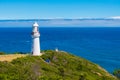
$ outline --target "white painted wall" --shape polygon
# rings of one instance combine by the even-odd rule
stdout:
[[[40,50],[40,45],[39,38],[40,37],[36,38],[37,37],[33,38],[33,44],[32,53],[34,56],[41,55]]]

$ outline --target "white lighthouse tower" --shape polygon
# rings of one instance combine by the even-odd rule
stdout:
[[[36,56],[40,56],[41,55],[40,50],[40,43],[39,39],[40,35],[38,28],[39,25],[38,25],[36,21],[33,25],[32,36],[33,40],[32,49],[32,55]]]

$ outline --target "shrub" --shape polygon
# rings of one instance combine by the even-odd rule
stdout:
[[[4,52],[0,52],[0,55],[4,55],[5,53]]]
[[[113,74],[114,75],[118,78],[120,79],[120,69],[118,69],[114,71]]]

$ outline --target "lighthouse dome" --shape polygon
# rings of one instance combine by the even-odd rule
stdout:
[[[36,21],[33,25],[34,27],[38,27],[39,26],[37,22]]]

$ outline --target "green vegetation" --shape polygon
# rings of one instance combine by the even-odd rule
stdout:
[[[4,52],[0,52],[0,55],[4,55],[5,53]]]
[[[120,79],[120,69],[118,69],[114,71],[113,74],[114,75],[118,78]]]
[[[69,54],[65,52],[57,52],[49,50],[45,51],[42,52],[45,53],[41,56],[31,56],[29,55],[24,57],[18,58],[10,62],[5,62],[7,61],[1,62],[0,63],[0,80],[117,80],[116,77],[115,77],[111,75],[99,66],[82,58]]]

